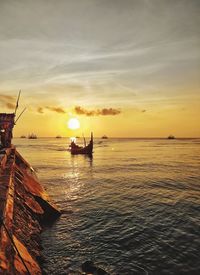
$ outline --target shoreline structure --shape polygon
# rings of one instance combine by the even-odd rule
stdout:
[[[42,259],[41,249],[42,250],[40,234],[42,230],[43,225],[48,224],[58,218],[61,214],[57,208],[51,203],[47,194],[38,179],[34,170],[30,165],[20,154],[12,143],[13,133],[13,129],[19,119],[26,109],[26,107],[16,119],[16,117],[21,91],[20,89],[18,96],[14,113],[0,113],[0,200],[0,274],[11,275],[42,275],[42,270],[40,266]]]
[[[43,226],[56,220],[61,214],[54,204],[53,205],[44,189],[38,180],[35,172],[28,162],[23,158],[13,145],[8,148],[2,148],[0,151],[0,274],[7,274],[11,275],[18,274],[42,274],[42,270],[40,264],[42,260],[41,249],[42,249],[40,235]]]

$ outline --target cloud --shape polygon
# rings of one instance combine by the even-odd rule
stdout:
[[[44,109],[42,107],[38,107],[37,110],[38,113],[44,113]]]
[[[15,108],[15,104],[7,102],[6,104],[5,102],[6,107],[9,109],[10,109],[14,110]]]
[[[15,97],[13,96],[8,95],[4,95],[0,94],[0,101],[13,101],[11,102],[15,101]]]
[[[0,97],[0,105],[4,107],[8,107],[6,108],[14,110],[15,108],[15,98],[14,96],[4,95],[1,94]]]
[[[37,112],[42,114],[43,113],[45,112],[45,109],[48,110],[58,113],[66,113],[64,109],[60,107],[55,107],[57,106],[53,107],[55,106],[46,106],[44,107],[39,107],[37,108]]]
[[[45,108],[51,111],[59,113],[66,113],[64,109],[60,107],[52,107],[46,106]]]
[[[112,108],[107,108],[92,110],[87,110],[83,108],[80,106],[75,106],[74,111],[77,113],[75,114],[90,116],[96,116],[103,115],[101,116],[113,115],[117,115],[121,113],[121,110]]]

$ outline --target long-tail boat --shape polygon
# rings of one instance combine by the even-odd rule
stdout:
[[[90,141],[88,145],[87,146],[85,141],[85,145],[84,147],[82,146],[77,145],[74,141],[71,142],[70,147],[70,151],[72,155],[83,154],[88,155],[92,155],[93,153],[93,133],[91,133],[91,137]]]

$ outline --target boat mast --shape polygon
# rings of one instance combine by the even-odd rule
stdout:
[[[21,93],[21,89],[18,94],[18,96],[15,108],[14,116],[16,116],[17,108],[18,110],[18,105]]]
[[[14,117],[16,117],[16,113],[19,105],[19,101],[21,93],[21,91],[20,89],[18,96],[15,108]],[[26,109],[26,107],[25,107],[18,117],[16,118],[18,119],[15,119],[14,123],[16,126],[16,123],[19,119]]]
[[[82,134],[84,141],[84,145],[86,148],[86,141],[84,135],[85,134]]]
[[[26,106],[20,114],[15,121],[15,125],[16,123],[19,119],[26,109]]]

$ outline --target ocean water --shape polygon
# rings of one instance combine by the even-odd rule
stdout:
[[[41,182],[52,199],[62,211],[62,216],[50,227],[45,230],[42,235],[43,253],[46,260],[43,266],[48,275],[77,274],[81,271],[81,264],[87,260],[92,260],[98,266],[104,269],[111,274],[129,275],[134,274],[186,274],[191,275],[200,273],[200,139],[177,139],[173,140],[161,139],[119,139],[95,140],[93,159],[83,155],[71,156],[66,149],[70,140],[64,138],[60,139],[50,138],[42,138],[37,140],[17,139],[13,140],[19,151],[32,165],[35,169]]]

